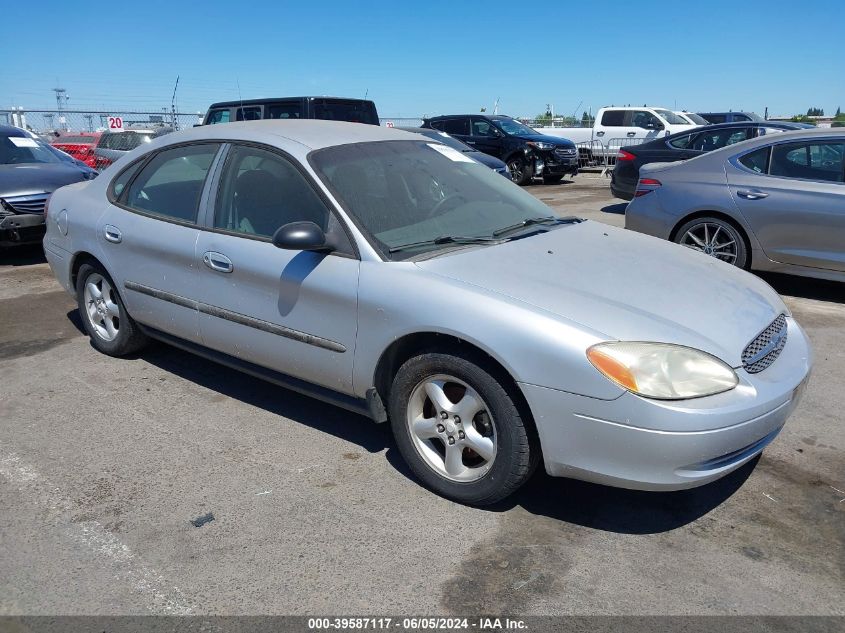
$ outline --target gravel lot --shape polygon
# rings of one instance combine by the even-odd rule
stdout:
[[[782,294],[813,342],[817,364],[803,403],[761,458],[719,482],[693,491],[663,494],[632,492],[538,475],[512,501],[490,510],[470,509],[441,499],[419,487],[401,462],[386,427],[161,345],[121,361],[96,353],[82,334],[74,302],[55,282],[38,248],[0,254],[0,614],[127,614],[164,613],[235,614],[701,614],[845,614],[845,430],[841,421],[845,405],[845,285],[785,277],[765,277]],[[563,214],[574,214],[621,227],[625,204],[610,197],[606,179],[580,175],[574,182],[529,190]],[[215,519],[197,528],[189,522],[211,511]]]

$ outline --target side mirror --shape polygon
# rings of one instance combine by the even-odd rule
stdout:
[[[272,242],[276,247],[287,250],[320,251],[328,252],[334,249],[328,242],[324,232],[316,223],[309,221],[287,223],[278,229],[272,237]]]

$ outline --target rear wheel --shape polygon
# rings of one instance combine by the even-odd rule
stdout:
[[[136,351],[144,346],[148,340],[128,314],[116,289],[114,282],[100,265],[95,263],[86,263],[80,267],[77,277],[77,298],[79,311],[85,328],[91,339],[92,345],[99,351],[112,356],[122,356]]]
[[[513,182],[519,185],[525,185],[530,181],[531,177],[528,171],[527,162],[521,156],[515,156],[507,160],[507,165],[510,171]]]
[[[390,417],[392,429],[400,452],[414,473],[426,486],[447,498],[474,505],[488,505],[509,496],[529,478],[539,458],[539,452],[532,444],[530,435],[514,402],[499,382],[483,368],[465,358],[439,353],[426,353],[406,361],[395,375],[390,395]]]
[[[696,250],[741,268],[747,268],[750,263],[744,237],[733,224],[721,218],[715,217],[700,217],[684,223],[676,232],[675,241],[683,246]]]

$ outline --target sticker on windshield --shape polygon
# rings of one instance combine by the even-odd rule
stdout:
[[[34,138],[22,137],[8,136],[9,140],[17,147],[39,147]]]
[[[438,144],[428,144],[426,145],[455,162],[463,162],[474,163],[475,161],[462,153],[450,147]]]

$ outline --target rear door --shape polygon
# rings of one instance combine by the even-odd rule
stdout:
[[[200,143],[161,150],[148,160],[137,163],[120,174],[114,181],[110,195],[111,202],[98,222],[98,237],[107,259],[107,266],[130,312],[137,321],[186,340],[199,342],[198,312],[193,305],[197,286],[195,248],[198,235],[197,216],[206,179],[220,146],[216,143]]]
[[[767,256],[776,262],[845,272],[845,143],[844,139],[808,140],[779,143],[741,155],[727,165],[726,170],[731,195],[760,242]]]

